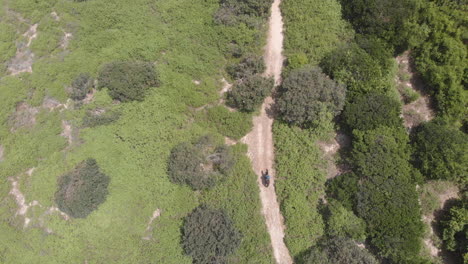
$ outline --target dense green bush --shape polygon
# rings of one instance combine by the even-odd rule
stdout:
[[[244,58],[238,63],[227,67],[227,72],[233,79],[237,80],[246,78],[256,74],[260,74],[264,72],[266,68],[263,57],[251,54]]]
[[[414,138],[414,144],[415,148],[414,157],[415,164],[428,179],[441,179],[454,180],[463,183],[468,183],[468,136],[459,130],[448,126],[440,120],[434,120],[420,126],[416,130]]]
[[[408,136],[404,128],[380,127],[374,130],[362,131],[354,130],[354,136],[352,158],[356,174],[360,177],[356,208],[357,214],[366,221],[368,237],[372,246],[376,248],[380,256],[389,259],[394,263],[405,263],[415,259],[420,250],[423,227],[421,221],[420,209],[415,184],[411,175],[413,170],[408,161],[409,159]]]
[[[399,102],[385,95],[378,93],[372,93],[358,96],[353,102],[346,104],[345,108],[342,114],[344,123],[352,130],[354,129],[365,130],[371,130],[380,126],[397,127],[402,125],[402,120],[400,116],[401,106]]]
[[[108,88],[110,96],[115,100],[126,102],[135,100],[142,101],[150,88],[159,86],[159,80],[154,66],[152,63],[142,62],[138,62],[119,61],[106,64],[100,70],[98,78],[98,88]]]
[[[357,202],[358,183],[359,179],[358,175],[352,172],[347,172],[332,179],[327,181],[326,186],[326,193],[328,197],[335,199],[341,203],[346,209],[350,210],[354,210],[354,207]]]
[[[171,181],[178,184],[187,184],[195,190],[206,189],[212,187],[224,177],[226,177],[234,162],[228,147],[224,145],[216,146],[211,136],[202,137],[194,144],[186,142],[179,144],[172,149],[168,165],[168,173]]]
[[[312,248],[306,257],[304,263],[307,264],[376,264],[379,262],[365,249],[361,249],[352,239],[340,237],[333,237],[324,242],[317,247]]]
[[[227,98],[227,102],[229,106],[235,107],[242,111],[248,112],[252,112],[256,110],[262,104],[264,100],[271,92],[273,88],[274,84],[274,78],[266,78],[259,75],[254,75],[247,78],[236,83],[228,93]]]
[[[97,163],[94,159],[87,159],[76,166],[74,170],[60,177],[58,181],[58,189],[55,195],[55,201],[60,210],[75,218],[84,218],[87,216],[106,200],[108,192],[107,188],[110,180],[109,177],[101,172]]]
[[[332,199],[328,201],[326,209],[327,226],[326,228],[327,234],[331,237],[349,237],[361,242],[365,240],[366,236],[366,232],[365,230],[366,226],[364,221],[358,217],[351,211],[343,207],[338,201]]]
[[[264,18],[268,15],[272,0],[220,0],[220,6],[218,10],[215,14],[215,22],[226,25],[232,25],[236,24],[240,22],[244,22],[250,25],[255,23],[254,21],[259,18]]]
[[[447,250],[455,252],[459,254],[464,261],[463,263],[467,263],[468,257],[468,202],[467,195],[465,192],[465,196],[458,200],[456,204],[448,210],[448,214],[444,216],[445,219],[441,221],[442,233],[442,238],[444,242],[444,246]]]
[[[356,44],[352,43],[339,47],[322,60],[321,65],[325,73],[335,80],[346,85],[348,93],[348,99],[352,99],[358,95],[365,94],[371,91],[375,91],[382,92],[388,90],[390,86],[386,77],[391,69],[385,68],[372,56]]]
[[[193,263],[201,264],[220,263],[226,263],[226,256],[230,255],[239,247],[241,240],[241,235],[237,230],[229,217],[224,211],[209,208],[202,206],[197,208],[186,218],[183,230],[183,235],[182,242],[185,253],[193,258]]]
[[[351,1],[341,0],[344,17],[350,21],[358,33],[373,35],[383,38],[393,46],[400,50],[405,50],[408,46],[413,44],[419,40],[423,36],[414,33],[419,32],[417,24],[417,13],[420,8],[421,1],[417,0],[357,0]]]
[[[280,87],[280,93],[277,102],[277,107],[283,121],[288,123],[306,127],[313,125],[314,121],[320,120],[320,117],[328,113],[332,115],[336,115],[342,110],[345,100],[346,90],[344,86],[335,82],[322,72],[320,68],[316,67],[307,67],[300,69],[294,70],[289,74]]]
[[[76,100],[81,100],[85,98],[86,96],[90,91],[93,86],[93,82],[94,82],[93,78],[87,73],[81,73],[72,83],[71,87],[71,91],[70,95],[71,99]]]

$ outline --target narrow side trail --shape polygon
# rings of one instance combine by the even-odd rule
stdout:
[[[275,178],[274,163],[274,151],[272,129],[273,117],[268,114],[268,110],[271,106],[273,102],[273,98],[269,97],[265,99],[261,109],[261,113],[253,119],[254,126],[252,131],[241,140],[248,145],[248,155],[252,162],[253,169],[258,176],[258,185],[260,189],[260,196],[262,204],[262,212],[265,218],[268,231],[270,235],[274,256],[278,264],[289,264],[293,262],[288,250],[283,240],[284,236],[284,228],[282,215],[281,215],[274,187]],[[273,76],[275,80],[275,85],[279,85],[281,78],[281,72],[284,59],[282,55],[283,37],[282,32],[283,26],[281,14],[279,7],[281,0],[274,0],[272,7],[269,23],[268,41],[265,50],[264,60],[267,68],[265,74],[267,76]],[[266,188],[262,185],[261,178],[261,170],[268,169],[271,176],[270,186]]]

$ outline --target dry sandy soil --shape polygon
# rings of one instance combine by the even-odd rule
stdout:
[[[267,114],[274,100],[270,97],[265,99],[261,109],[261,113],[253,119],[254,126],[252,131],[241,140],[248,145],[248,155],[251,160],[254,171],[259,176],[257,181],[260,189],[260,196],[262,204],[262,212],[265,218],[267,228],[270,235],[275,259],[277,263],[282,264],[294,263],[284,242],[284,229],[283,218],[280,212],[274,185],[275,180],[274,161],[274,151],[272,129],[273,118]],[[282,30],[283,26],[281,14],[279,7],[280,0],[275,0],[272,6],[271,15],[269,23],[268,41],[265,50],[264,60],[267,67],[265,75],[274,77],[276,86],[281,82],[281,73],[283,62],[282,49],[283,39]],[[270,171],[271,179],[270,186],[267,188],[262,185],[261,175],[261,171],[266,169]]]

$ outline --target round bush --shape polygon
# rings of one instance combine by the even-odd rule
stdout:
[[[159,86],[159,80],[153,64],[145,62],[124,62],[115,62],[109,63],[103,66],[99,74],[98,81],[98,86],[100,89],[105,88],[109,88],[109,94],[114,100],[118,100],[123,102],[134,101],[132,100],[142,101],[150,88]]]
[[[168,171],[171,182],[179,184],[187,184],[195,190],[207,189],[213,186],[224,177],[226,177],[234,162],[229,148],[225,145],[217,146],[213,143],[213,138],[206,136],[199,139],[197,143],[193,144],[185,142],[174,147],[169,158]]]
[[[330,113],[334,116],[342,110],[344,104],[346,91],[344,86],[339,84],[332,80],[322,72],[320,68],[314,67],[308,67],[296,70],[293,70],[285,80],[280,88],[280,94],[277,100],[277,106],[282,119],[286,122],[304,127],[309,126],[316,120],[317,120],[326,113]]]
[[[227,68],[227,71],[232,78],[237,79],[243,79],[249,77],[253,75],[260,74],[264,72],[266,68],[264,62],[263,58],[260,56],[253,55],[249,55],[242,59],[240,63],[231,66]]]
[[[93,159],[87,159],[76,166],[74,170],[60,177],[58,181],[58,190],[55,195],[55,200],[60,210],[75,218],[84,218],[88,215],[106,200],[108,192],[107,188],[110,180],[108,176],[100,172],[97,162]]]
[[[256,110],[262,103],[266,97],[270,94],[274,84],[273,78],[266,78],[258,75],[254,75],[234,85],[232,89],[228,94],[227,99],[227,103],[231,106],[235,107],[245,112],[252,112]]]
[[[193,263],[225,263],[225,257],[234,252],[239,247],[241,240],[241,235],[234,226],[231,220],[224,211],[212,209],[202,206],[197,208],[186,218],[183,230],[183,237],[182,242],[185,253],[193,258]]]

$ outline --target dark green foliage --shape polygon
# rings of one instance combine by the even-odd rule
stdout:
[[[355,130],[353,143],[352,158],[356,167],[355,171],[360,178],[356,208],[358,215],[366,221],[370,242],[378,251],[380,256],[390,259],[394,263],[403,263],[411,260],[418,255],[421,244],[421,238],[423,231],[416,189],[411,176],[412,169],[408,161],[409,157],[409,152],[407,144],[408,136],[403,128],[396,128],[380,127],[374,130],[362,131]]]
[[[237,80],[246,78],[256,74],[260,74],[264,72],[266,68],[264,62],[263,57],[250,54],[243,58],[239,63],[232,65],[227,68],[227,71],[231,77]]]
[[[414,159],[416,165],[427,179],[444,179],[457,181],[461,183],[468,183],[468,136],[459,130],[448,126],[440,120],[434,120],[422,125],[416,131],[414,138],[414,144],[415,148]]]
[[[353,102],[346,105],[342,115],[345,123],[351,130],[355,129],[362,130],[371,130],[381,126],[396,127],[401,126],[402,120],[400,116],[401,106],[399,102],[385,95],[378,93],[372,93],[358,96]]]
[[[374,256],[371,255],[366,249],[362,249],[356,245],[356,243],[352,239],[340,237],[333,237],[316,247],[312,248],[309,254],[306,258],[304,262],[306,264],[376,264],[378,263]]]
[[[338,48],[329,55],[323,59],[321,65],[325,73],[335,80],[345,84],[348,92],[348,99],[351,99],[358,95],[367,93],[371,91],[377,91],[381,92],[385,91],[390,87],[389,83],[386,79],[389,69],[382,67],[379,62],[368,53],[356,44],[350,44]]]
[[[392,46],[396,47],[400,50],[405,50],[413,41],[412,40],[416,37],[414,33],[417,27],[416,23],[417,13],[420,7],[421,1],[417,0],[352,0],[354,1],[341,0],[344,17],[352,23],[356,31],[363,34],[375,35],[384,39],[389,42]]]
[[[353,210],[357,200],[358,184],[359,178],[354,172],[349,172],[338,176],[328,181],[326,185],[326,191],[327,197],[330,197],[340,202],[345,208],[349,210]]]
[[[366,239],[366,226],[364,221],[356,216],[352,211],[345,208],[337,201],[332,199],[328,201],[326,209],[327,227],[327,234],[331,237],[349,237],[362,242]]]
[[[257,18],[264,18],[268,15],[272,0],[220,0],[220,7],[215,15],[215,22],[226,25],[233,25],[242,22],[246,23],[250,25],[254,24]]]
[[[321,116],[326,114],[337,115],[342,109],[344,104],[346,92],[344,86],[335,82],[322,72],[320,68],[314,67],[308,67],[292,71],[284,81],[280,89],[280,94],[277,100],[277,106],[281,116],[282,120],[288,123],[306,127],[312,125],[314,121],[319,120]]]
[[[457,201],[455,205],[449,209],[448,213],[441,222],[442,232],[442,239],[443,239],[445,248],[451,251],[456,252],[460,255],[461,259],[464,259],[466,264],[466,260],[468,260],[468,201],[466,192],[465,195],[462,199]]]
[[[195,190],[206,189],[212,187],[220,180],[227,175],[234,162],[228,147],[223,145],[217,147],[210,136],[204,136],[199,139],[197,143],[193,144],[188,142],[182,143],[174,147],[169,158],[168,171],[171,182],[179,184],[187,184]]]
[[[100,172],[98,165],[94,159],[87,159],[76,166],[74,170],[60,177],[58,181],[58,189],[55,195],[55,201],[60,210],[75,218],[84,218],[87,216],[106,200],[108,192],[107,188],[110,180],[108,176]]]
[[[103,113],[89,112],[87,112],[83,119],[82,123],[83,127],[94,127],[103,125],[107,125],[119,119],[121,114],[119,112],[111,111],[107,111]]]
[[[256,110],[263,102],[266,97],[270,94],[274,84],[273,78],[266,78],[259,75],[254,75],[240,81],[233,86],[231,91],[229,91],[227,98],[227,103],[231,106],[235,107],[242,111],[248,112],[252,112]]]
[[[193,258],[193,263],[201,264],[222,263],[226,263],[226,256],[234,252],[239,247],[241,240],[241,235],[234,226],[231,220],[224,211],[209,208],[202,206],[197,208],[186,218],[183,230],[183,235],[182,242],[185,253]]]
[[[93,85],[94,80],[92,78],[88,73],[81,73],[72,83],[71,87],[71,91],[70,95],[71,99],[76,100],[81,100],[85,98],[87,94],[91,89]]]
[[[466,92],[463,87],[467,86],[467,68],[468,66],[466,44],[466,9],[458,4],[454,1],[432,1],[427,3],[420,17],[420,23],[427,27],[429,32],[429,36],[422,44],[415,48],[413,55],[417,71],[421,74],[428,87],[435,99],[437,110],[445,116],[457,119],[464,118],[466,115],[467,107]]]
[[[99,73],[98,82],[99,88],[108,88],[110,96],[115,100],[126,102],[135,100],[142,101],[150,88],[159,86],[159,80],[153,64],[145,62],[131,62],[119,61],[109,63],[103,66]]]

